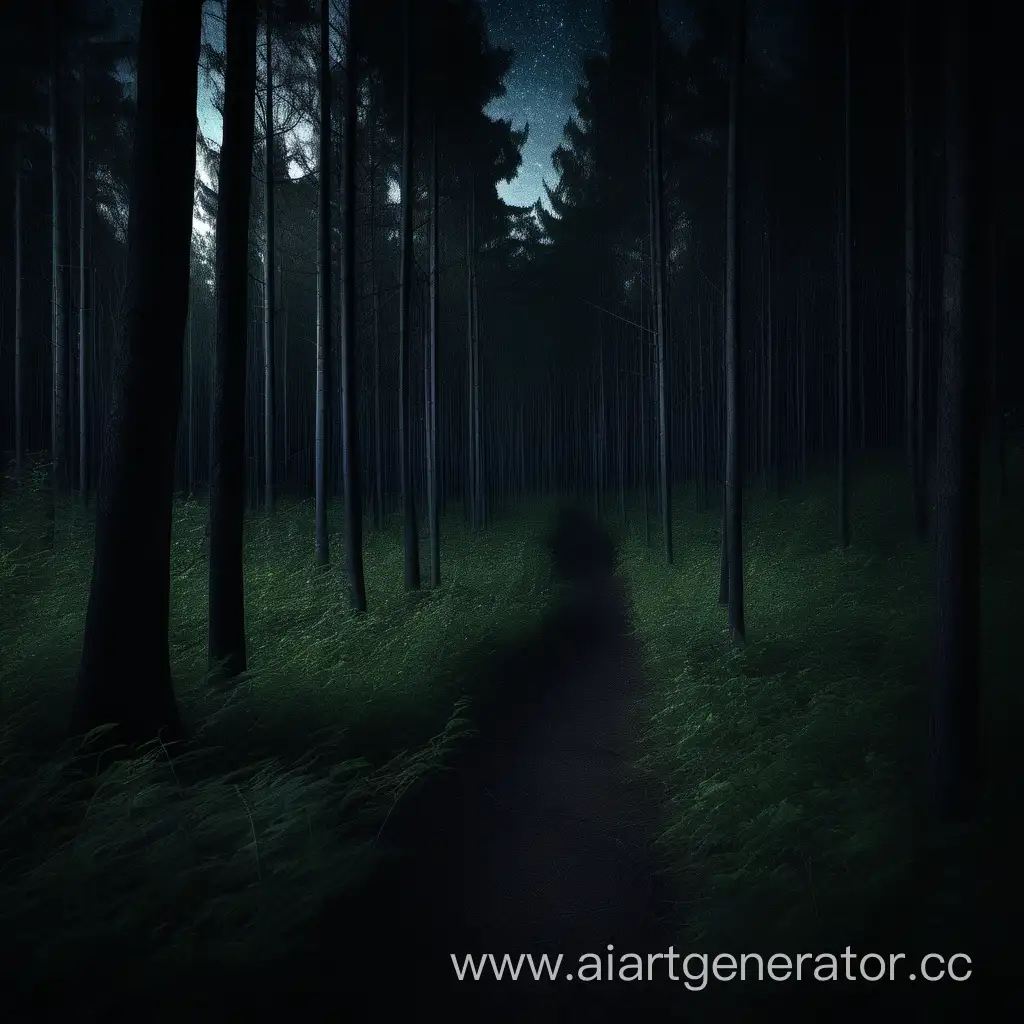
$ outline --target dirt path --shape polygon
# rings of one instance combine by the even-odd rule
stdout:
[[[413,994],[423,1008],[440,1001],[459,1017],[523,1019],[527,1003],[531,1019],[587,1020],[622,1019],[615,996],[623,996],[623,1010],[639,1011],[642,994],[635,983],[523,981],[457,982],[450,954],[564,954],[562,974],[572,973],[581,952],[596,952],[606,964],[609,950],[647,952],[664,948],[657,930],[657,898],[651,840],[654,833],[655,801],[633,769],[644,693],[640,653],[630,631],[627,595],[611,569],[609,541],[595,524],[570,516],[555,543],[555,559],[574,582],[565,602],[540,628],[494,667],[494,686],[515,699],[503,702],[465,762],[429,794],[400,826],[415,855],[383,912],[399,930],[380,926],[414,955],[417,968],[398,997]]]

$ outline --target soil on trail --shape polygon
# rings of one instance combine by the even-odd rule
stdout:
[[[565,980],[577,968],[580,953],[599,953],[606,974],[609,954],[657,951],[668,946],[658,935],[658,898],[652,849],[657,801],[634,767],[645,689],[640,652],[631,632],[627,594],[614,569],[614,548],[603,528],[580,512],[565,510],[550,538],[554,568],[567,584],[564,601],[531,636],[501,658],[487,687],[496,697],[481,725],[479,738],[451,772],[442,776],[392,825],[411,856],[378,891],[376,922],[367,937],[392,967],[391,986],[378,978],[377,994],[414,1001],[423,1009],[435,1006],[460,1019],[515,1019],[608,1020],[637,1015],[647,996],[640,982]],[[454,952],[461,962],[466,955],[502,954],[562,957],[560,981],[534,980],[527,965],[517,981],[472,980],[458,981],[451,957]],[[368,964],[362,976],[376,974]]]

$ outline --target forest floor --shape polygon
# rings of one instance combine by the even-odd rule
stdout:
[[[88,587],[92,527],[86,510],[61,508],[54,551],[39,546],[40,509],[31,489],[5,498],[0,523],[0,931],[4,972],[24,986],[76,994],[78,1019],[89,1019],[87,989],[109,994],[95,1013],[119,1020],[130,988],[144,995],[194,993],[190,1019],[202,1019],[204,978],[222,987],[235,1012],[276,992],[343,999],[361,983],[373,986],[376,1005],[414,996],[422,1011],[436,996],[453,1010],[447,943],[466,952],[619,951],[796,951],[967,952],[975,963],[972,982],[902,990],[903,1010],[989,997],[1006,975],[1015,874],[1007,832],[1021,795],[1015,733],[1022,709],[1016,638],[1024,588],[1020,498],[986,511],[983,578],[986,800],[975,822],[947,828],[929,826],[922,796],[932,584],[931,547],[913,542],[900,470],[878,465],[854,481],[851,548],[835,549],[832,481],[749,498],[746,535],[747,644],[731,646],[717,600],[719,516],[682,493],[675,502],[676,565],[669,567],[638,521],[618,524],[620,572],[552,588],[542,534],[551,510],[543,506],[475,535],[447,520],[443,589],[411,599],[402,594],[397,532],[370,536],[366,554],[371,613],[360,621],[346,615],[340,574],[312,570],[310,510],[288,505],[247,525],[247,610],[252,675],[229,694],[204,685],[205,587],[201,504],[182,503],[175,519],[172,651],[180,701],[194,737],[174,758],[159,745],[98,775],[61,742]],[[794,991],[774,982],[695,981],[653,994],[685,1019],[746,1015]],[[858,995],[894,999],[901,986],[809,984],[799,1002],[835,1018],[837,1007],[859,1012]],[[563,986],[563,1018],[612,1019],[630,1016],[600,986]],[[643,1020],[641,991],[627,983],[627,1006]],[[508,981],[498,989],[501,1008],[517,1016]],[[492,997],[478,985],[461,999]]]

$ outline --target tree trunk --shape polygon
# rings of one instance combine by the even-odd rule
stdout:
[[[227,8],[224,119],[216,224],[216,333],[213,401],[211,419],[209,594],[209,666],[219,677],[230,680],[246,670],[246,649],[244,615],[243,551],[246,469],[245,450],[246,354],[248,321],[248,247],[256,74],[257,10],[248,0],[229,0]]]
[[[1003,499],[1006,489],[1006,469],[1004,420],[1000,382],[1000,341],[998,274],[998,241],[997,228],[993,217],[991,234],[990,271],[990,336],[989,411],[993,445],[996,498]]]
[[[916,411],[917,323],[917,272],[915,126],[913,76],[913,0],[904,0],[904,45],[903,56],[905,177],[904,182],[904,218],[905,236],[904,255],[905,273],[905,371],[906,375],[905,404],[906,427],[905,432],[906,453],[911,482],[914,525],[918,538],[923,539],[926,526],[918,512],[924,505],[917,499],[922,485],[916,434],[917,415]]]
[[[431,199],[430,234],[430,275],[429,346],[426,359],[427,477],[427,493],[430,546],[430,586],[440,586],[440,552],[438,462],[438,411],[437,407],[438,375],[437,353],[440,318],[439,260],[439,207],[437,151],[437,116],[435,111],[432,122],[430,195]]]
[[[384,511],[383,507],[382,434],[382,416],[380,378],[380,309],[376,265],[376,151],[371,156],[369,175],[370,187],[369,213],[370,217],[370,240],[369,269],[372,306],[373,358],[373,458],[374,473],[373,494],[373,513],[374,529],[379,532],[382,528]]]
[[[852,317],[852,254],[850,106],[851,102],[850,55],[850,0],[844,0],[844,191],[843,214],[844,219],[843,240],[843,314],[840,350],[838,364],[838,503],[840,547],[845,548],[849,545],[848,470],[849,426],[848,394]]]
[[[23,364],[22,339],[23,329],[23,234],[22,227],[23,213],[22,208],[23,178],[21,137],[15,140],[14,160],[15,180],[14,215],[15,251],[15,318],[14,341],[14,404],[15,470],[20,480],[23,469],[24,448],[23,435]]]
[[[946,155],[942,294],[943,306],[938,422],[936,546],[937,593],[936,666],[930,717],[930,790],[934,809],[941,817],[956,817],[970,812],[976,804],[979,768],[980,641],[979,636],[979,499],[980,419],[978,412],[981,384],[979,348],[984,340],[979,331],[979,264],[980,192],[972,165],[978,152],[971,128],[980,111],[969,106],[982,67],[973,63],[971,31],[982,18],[979,0],[946,0],[944,20],[944,119]]]
[[[642,496],[644,523],[644,539],[645,547],[650,547],[650,493],[649,470],[649,429],[647,408],[648,370],[650,360],[648,354],[648,342],[645,332],[641,332],[641,339],[639,349],[639,410],[640,432],[640,485]],[[643,325],[647,319],[647,306],[641,293],[641,320]],[[653,246],[653,230],[650,238]],[[642,293],[642,273],[641,275],[641,291]]]
[[[401,490],[403,510],[403,551],[404,583],[407,590],[420,589],[419,544],[412,471],[411,366],[411,295],[413,284],[413,234],[412,230],[413,194],[413,49],[412,0],[404,0],[403,52],[403,67],[404,73],[401,190],[401,239],[399,335],[399,425]]]
[[[94,561],[72,726],[80,733],[108,723],[118,723],[123,740],[145,740],[159,733],[170,739],[182,731],[171,680],[168,638],[171,532],[175,451],[181,402],[183,349],[188,300],[195,164],[197,80],[201,19],[200,0],[168,4],[149,0],[143,5],[138,54],[137,107],[128,236],[128,324],[119,348],[97,511]]]
[[[473,379],[472,405],[473,413],[473,444],[475,495],[475,505],[478,527],[482,528],[486,526],[488,517],[486,481],[484,471],[480,353],[479,304],[476,229],[476,189],[474,177],[472,207],[472,226],[473,244],[471,252],[471,296]]]
[[[467,366],[467,413],[468,417],[467,430],[468,449],[467,476],[467,518],[471,529],[476,529],[478,525],[475,446],[476,442],[475,419],[475,375],[473,297],[473,252],[475,245],[475,239],[472,195],[467,218],[466,269]]]
[[[70,348],[70,325],[68,298],[70,291],[66,196],[66,178],[60,58],[61,22],[62,5],[59,0],[51,0],[51,60],[49,90],[49,125],[51,152],[52,248],[51,256],[52,292],[52,333],[51,486],[54,504],[57,491],[68,485],[67,447],[69,422],[68,417],[68,363]]]
[[[290,475],[289,393],[288,361],[289,343],[287,292],[283,279],[283,265],[278,265],[280,328],[277,337],[281,354],[280,376],[281,426],[281,474],[279,478],[279,485],[286,489],[289,485]]]
[[[745,0],[736,0],[735,28],[730,86],[727,171],[725,340],[726,344],[726,396],[727,412],[725,514],[728,573],[728,623],[734,641],[742,642],[745,635],[743,591],[742,534],[743,414],[742,404],[743,392],[740,328],[741,303],[739,269],[740,221],[738,180],[740,164],[739,147],[742,110],[741,96],[745,43]]]
[[[87,442],[86,365],[87,312],[86,225],[87,204],[86,200],[87,166],[86,141],[86,66],[83,60],[80,102],[79,201],[79,306],[78,359],[78,454],[79,458],[78,477],[80,495],[85,501],[88,491],[88,447]]]
[[[346,9],[347,45],[346,52],[347,72],[343,135],[342,182],[344,219],[342,237],[342,436],[345,509],[346,570],[350,602],[355,612],[365,612],[366,604],[363,560],[362,493],[359,453],[356,300],[356,146],[359,95],[358,54],[351,0]]]
[[[274,119],[272,41],[271,10],[268,6],[265,31],[266,92],[265,103],[265,182],[264,317],[264,505],[267,512],[273,512],[275,498],[275,378],[274,369],[275,345],[275,266]]]
[[[661,136],[661,104],[659,82],[659,37],[660,21],[658,0],[654,0],[652,23],[652,74],[651,93],[652,115],[652,154],[655,282],[656,299],[658,414],[660,506],[665,555],[668,564],[672,564],[673,558],[669,464],[669,416],[666,373],[667,324],[665,286],[665,265]]]
[[[319,68],[320,112],[318,208],[318,279],[315,439],[315,540],[316,564],[324,569],[329,563],[328,516],[328,433],[330,425],[331,316],[332,312],[330,286],[331,254],[330,197],[330,166],[331,126],[330,0],[321,0]]]

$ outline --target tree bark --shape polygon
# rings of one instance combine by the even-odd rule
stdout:
[[[222,679],[232,679],[246,670],[243,561],[246,468],[245,451],[246,354],[248,322],[248,247],[256,82],[257,8],[247,0],[228,0],[226,22],[226,61],[223,130],[216,223],[216,332],[213,400],[211,421],[209,592],[209,667]]]
[[[980,349],[985,337],[978,331],[982,252],[978,243],[982,209],[975,166],[977,137],[972,138],[972,120],[985,117],[983,110],[973,109],[981,67],[972,61],[972,36],[982,28],[982,0],[946,0],[944,15],[944,123],[946,156],[942,280],[943,311],[939,394],[936,499],[936,581],[937,585],[936,668],[930,715],[930,786],[933,808],[940,817],[958,817],[971,812],[976,804],[979,772],[980,652],[979,566],[980,511],[979,507],[981,362]]]
[[[356,301],[356,150],[359,90],[358,57],[351,0],[346,8],[347,46],[346,51],[347,73],[343,129],[342,182],[344,219],[342,235],[342,436],[345,507],[346,572],[350,603],[355,612],[366,611],[366,599],[363,562],[362,491],[359,454]]]
[[[739,197],[740,142],[742,107],[741,99],[745,43],[745,0],[736,0],[735,23],[730,87],[727,171],[726,237],[726,306],[725,310],[727,431],[726,444],[726,540],[728,571],[728,622],[733,639],[740,643],[745,637],[742,548],[743,398],[740,328],[741,303],[739,270],[740,222]]]
[[[128,326],[118,344],[113,403],[108,424],[97,510],[94,560],[72,725],[78,734],[107,723],[119,723],[119,739],[144,741],[162,731],[168,739],[180,734],[181,725],[172,687],[168,642],[171,530],[175,451],[181,403],[183,350],[188,300],[195,164],[197,81],[201,18],[200,0],[183,0],[174,5],[147,0],[142,11],[138,56],[137,107],[128,237]]]
[[[60,56],[62,6],[59,0],[51,0],[51,59],[49,89],[49,126],[51,149],[52,248],[51,256],[52,290],[52,376],[51,445],[52,460],[51,487],[54,503],[56,494],[68,485],[67,448],[69,426],[68,409],[68,363],[70,351],[70,325],[68,298],[70,289],[69,242],[66,221],[66,178]]]
[[[906,379],[905,402],[906,428],[906,451],[911,482],[914,528],[918,539],[924,539],[926,531],[924,484],[917,434],[918,365],[920,360],[917,351],[920,342],[916,330],[919,318],[918,299],[916,200],[915,118],[913,63],[914,0],[905,0],[904,51],[903,55],[904,97],[904,138],[905,178],[904,182],[905,344]]]
[[[320,113],[318,210],[318,291],[315,430],[315,542],[316,564],[323,569],[329,564],[328,516],[328,433],[330,425],[331,316],[332,312],[330,282],[331,258],[330,187],[331,106],[330,27],[330,0],[321,0],[319,61]]]
[[[412,231],[413,189],[413,49],[412,0],[404,0],[403,53],[404,76],[401,187],[401,238],[399,336],[399,383],[400,389],[399,412],[400,468],[403,515],[403,553],[404,583],[407,590],[420,589],[419,543],[412,472],[411,367],[411,295],[413,284],[413,235]]]
[[[15,318],[14,341],[14,402],[15,470],[20,480],[23,469],[23,412],[22,408],[23,368],[23,290],[22,286],[23,270],[23,213],[22,209],[23,177],[21,139],[15,139],[14,157],[15,183],[14,214],[15,254]]]
[[[266,92],[265,97],[265,179],[264,316],[264,349],[263,353],[264,385],[264,504],[266,511],[273,512],[275,500],[275,379],[274,369],[275,347],[275,207],[274,113],[271,4],[267,7],[265,33]]]
[[[437,115],[435,110],[432,121],[430,194],[431,198],[430,235],[430,254],[429,345],[426,362],[427,472],[427,492],[430,547],[430,586],[440,586],[440,554],[438,456],[438,410],[437,406],[438,384],[438,334],[440,322],[439,256],[439,214],[437,140]]]
[[[86,357],[87,319],[86,217],[87,213],[86,90],[87,80],[86,65],[83,59],[80,100],[79,203],[79,287],[78,362],[78,480],[80,495],[84,501],[88,492],[87,402],[86,375],[87,362]]]
[[[371,155],[369,174],[370,188],[369,214],[370,218],[370,238],[369,269],[372,306],[373,356],[373,515],[374,529],[379,532],[383,525],[384,510],[382,461],[383,457],[382,438],[382,415],[380,377],[380,308],[376,266],[376,153],[375,148]]]
[[[652,153],[655,284],[656,297],[658,414],[660,506],[665,557],[668,564],[673,562],[669,460],[669,414],[666,375],[667,323],[665,285],[665,264],[661,135],[661,115],[659,43],[660,16],[658,0],[653,0],[651,48],[652,73],[651,92],[652,118]]]
[[[839,535],[840,546],[845,549],[849,543],[849,479],[848,464],[849,442],[849,366],[851,345],[853,305],[852,298],[851,143],[850,117],[851,95],[850,54],[850,0],[844,0],[844,132],[843,271],[843,315],[841,341],[838,365],[838,499]]]
[[[477,439],[475,425],[475,359],[473,303],[473,255],[475,247],[475,232],[473,192],[471,192],[469,211],[467,215],[466,272],[467,371],[467,438],[468,442],[467,471],[467,519],[472,530],[479,526],[478,519],[475,448]]]

